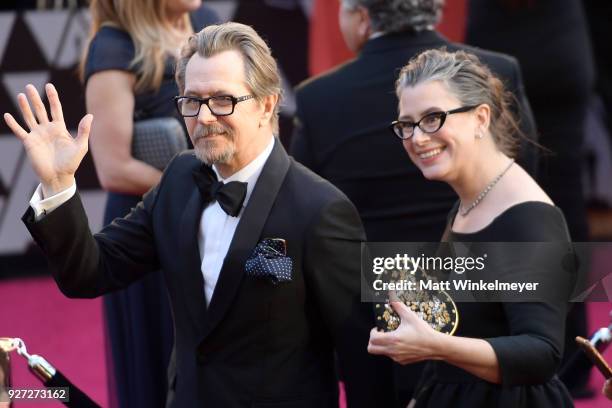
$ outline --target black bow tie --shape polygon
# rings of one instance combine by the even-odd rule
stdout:
[[[246,196],[247,187],[247,183],[243,182],[234,181],[226,183],[217,180],[216,174],[210,166],[203,165],[197,170],[193,171],[193,177],[204,202],[209,203],[216,200],[224,211],[230,216],[237,217],[241,211],[244,200]]]

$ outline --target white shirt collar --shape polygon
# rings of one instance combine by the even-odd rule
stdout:
[[[267,146],[259,155],[243,168],[225,179],[220,175],[214,163],[212,167],[216,174],[218,179],[226,183],[233,181],[246,182],[247,184],[247,190],[244,202],[242,207],[246,207],[254,187],[263,168],[273,149],[276,137],[272,136]]]
[[[378,31],[373,33],[369,36],[369,40],[371,40],[382,36],[386,34],[386,32],[382,31]]]

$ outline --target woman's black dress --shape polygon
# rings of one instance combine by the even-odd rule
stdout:
[[[457,303],[460,318],[456,336],[485,339],[492,346],[497,356],[501,370],[502,384],[498,385],[482,380],[459,368],[443,362],[429,362],[422,379],[416,407],[466,407],[549,408],[573,407],[573,402],[567,391],[555,374],[562,354],[567,303],[560,301],[555,303],[483,302],[469,302]],[[559,208],[540,202],[526,202],[511,207],[500,215],[490,224],[478,232],[466,234],[453,232],[450,227],[457,211],[457,205],[450,213],[448,226],[442,241],[456,242],[569,242],[569,237],[564,217]],[[554,270],[560,262],[551,262],[551,273],[559,273],[559,280],[570,275]]]

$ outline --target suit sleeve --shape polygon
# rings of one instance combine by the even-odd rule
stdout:
[[[369,334],[375,323],[372,304],[361,302],[361,271],[360,260],[361,242],[365,240],[362,224],[355,208],[347,199],[343,198],[329,204],[322,210],[319,220],[314,223],[307,243],[306,256],[307,284],[313,287],[317,302],[326,326],[335,342],[338,360],[346,389],[348,407],[394,406],[391,370],[391,361],[381,356],[374,356],[367,353]]]
[[[299,92],[298,90],[297,101],[298,105],[294,119],[293,127],[293,131],[290,142],[289,154],[294,157],[294,159],[315,172],[317,172],[314,154],[311,144],[312,142],[311,137],[308,131],[308,124],[303,111],[303,98],[300,98]]]
[[[537,143],[539,138],[537,128],[531,107],[526,94],[520,67],[518,61],[514,60],[513,79],[512,90],[517,102],[513,107],[515,115],[519,120],[520,129],[527,138],[533,142]],[[523,140],[521,143],[518,155],[519,162],[531,176],[537,179],[537,173],[539,161],[539,148],[533,143]]]
[[[34,239],[46,255],[52,273],[61,291],[68,297],[92,298],[116,290],[124,288],[148,273],[159,268],[152,228],[151,212],[155,202],[158,188],[155,188],[145,195],[140,203],[125,218],[116,220],[93,236],[89,229],[87,217],[78,193],[39,221],[35,220],[34,212],[31,207],[27,210],[22,219]]]

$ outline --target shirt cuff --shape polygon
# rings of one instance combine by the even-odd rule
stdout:
[[[32,197],[29,203],[35,213],[35,220],[37,221],[66,202],[76,194],[76,182],[74,181],[72,185],[68,188],[50,197],[43,199],[42,189],[42,185],[39,184]]]

